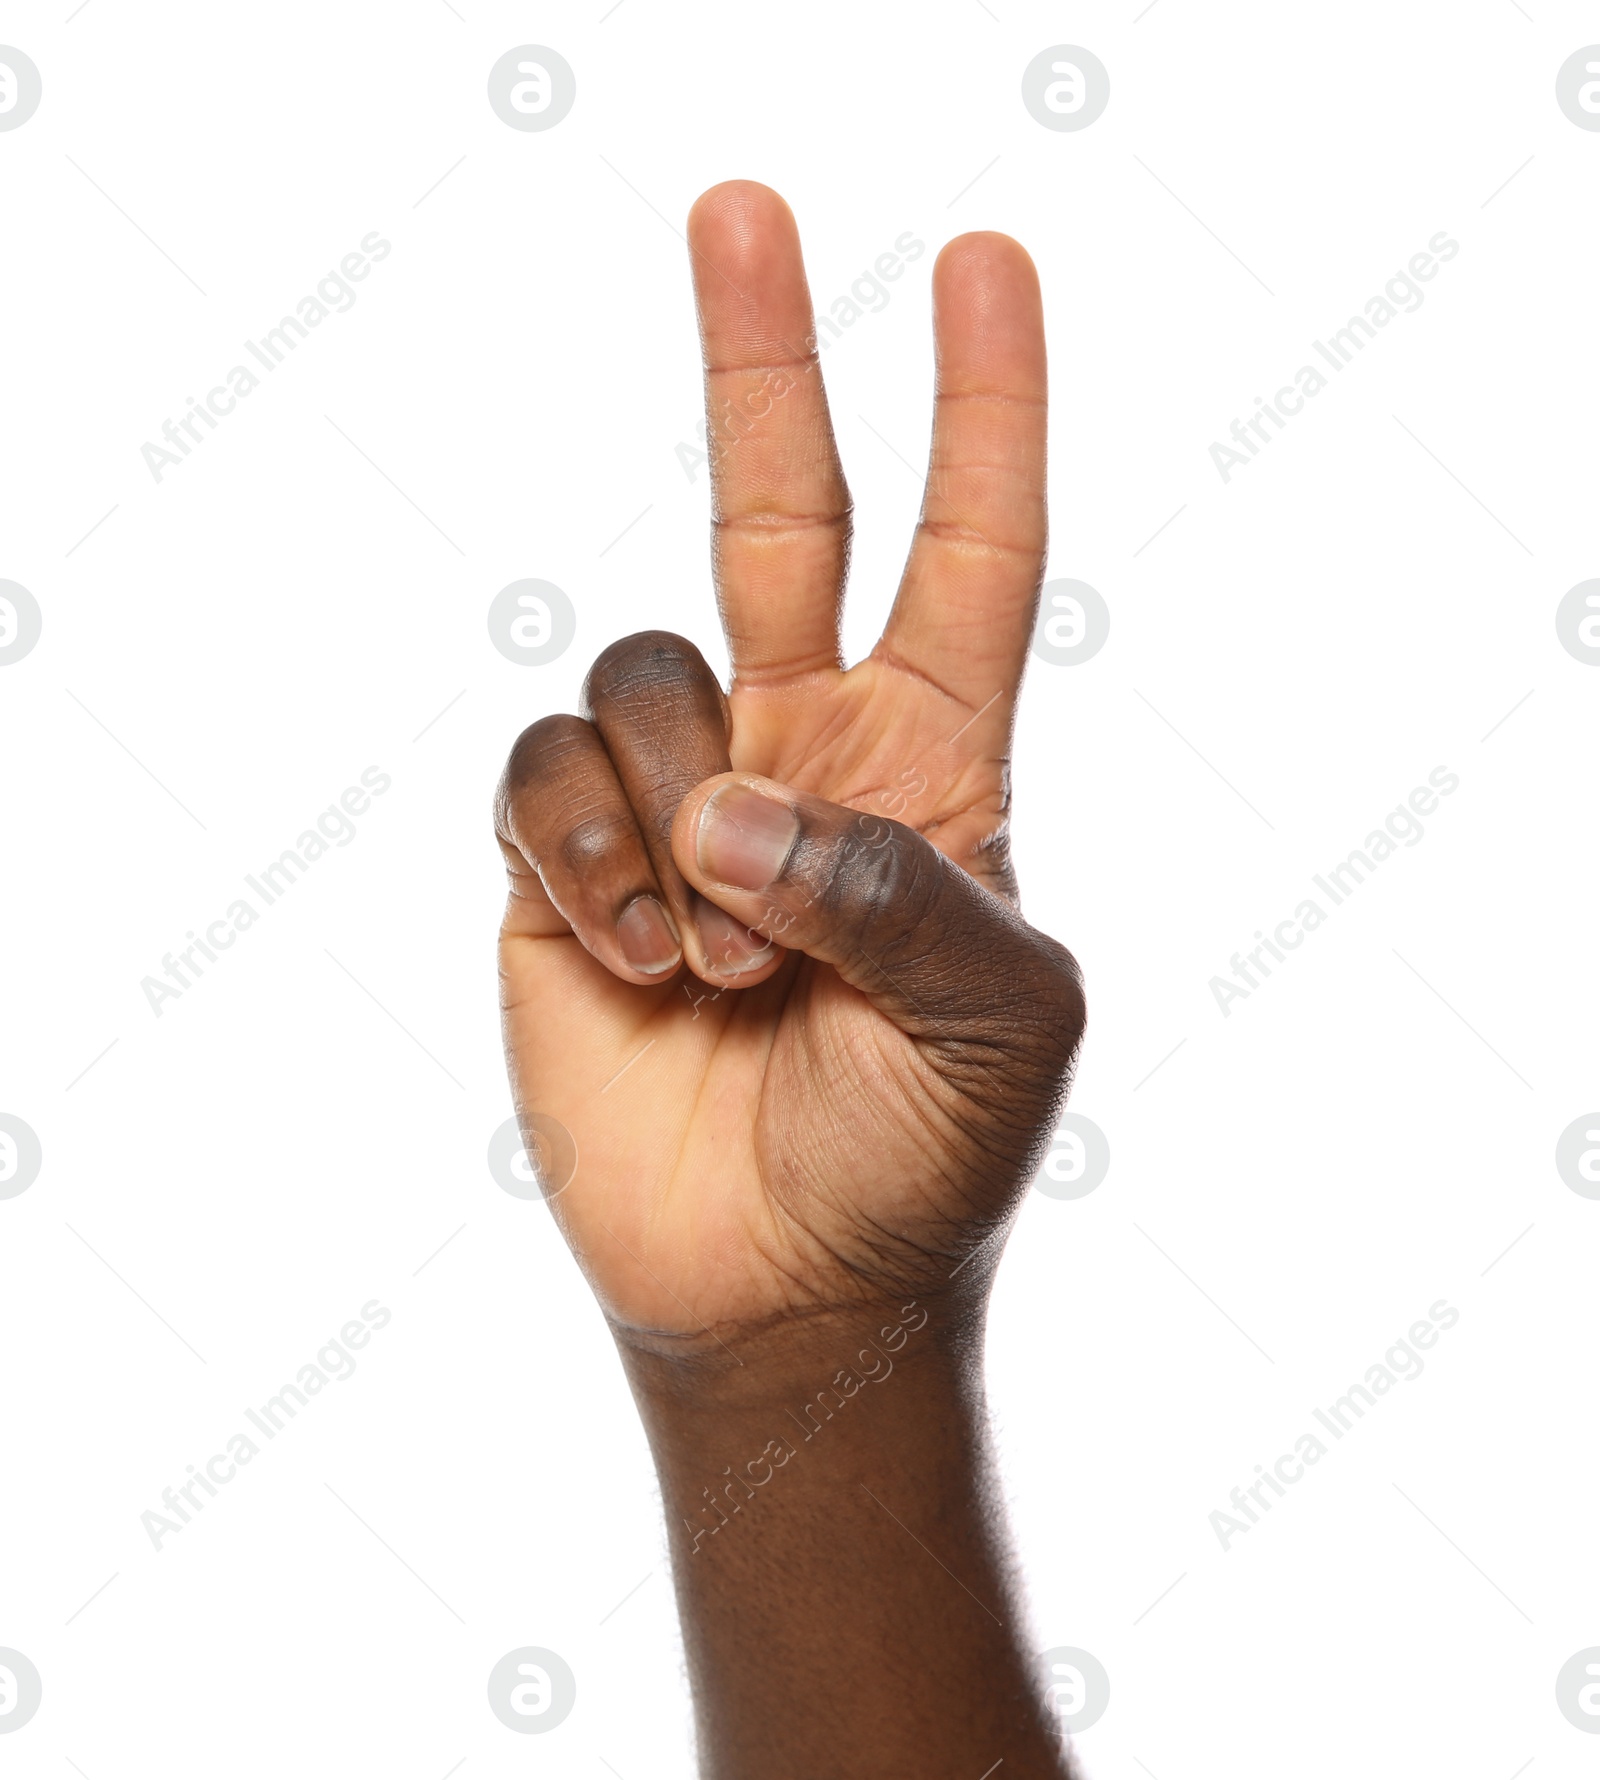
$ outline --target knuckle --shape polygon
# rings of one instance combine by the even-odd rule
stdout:
[[[530,791],[538,792],[555,777],[561,766],[588,750],[594,739],[592,727],[579,718],[569,714],[551,714],[526,727],[513,743],[496,790],[494,808],[497,831],[503,839],[510,839],[516,804]]]
[[[903,824],[865,814],[852,823],[837,840],[828,858],[819,898],[828,916],[855,924],[869,944],[890,954],[904,945],[924,946],[929,938],[926,929],[939,901],[943,862],[934,849]]]
[[[631,847],[636,837],[631,817],[621,811],[598,811],[580,817],[567,828],[560,841],[559,852],[563,866],[576,878],[583,879],[597,872],[623,849]]]
[[[614,641],[595,660],[585,680],[582,708],[592,715],[608,705],[627,707],[662,696],[715,687],[715,679],[699,650],[689,640],[666,630],[648,630]]]
[[[546,716],[525,728],[514,743],[507,761],[503,782],[508,791],[515,793],[549,776],[553,770],[588,748],[593,738],[592,727],[576,716],[563,713]]]
[[[1086,1026],[1087,1008],[1083,974],[1076,958],[1066,947],[1050,936],[1034,931],[1037,962],[1031,974],[1030,1000],[1033,1024],[1042,1042],[1066,1064],[1075,1056]]]

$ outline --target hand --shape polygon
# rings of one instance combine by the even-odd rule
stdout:
[[[689,1351],[793,1317],[980,1291],[1062,1101],[1084,1022],[1078,971],[1067,952],[1021,920],[1008,853],[1008,748],[1045,550],[1045,357],[1039,288],[1030,258],[1007,236],[968,234],[944,249],[933,273],[938,382],[933,449],[921,519],[887,629],[869,657],[846,671],[838,642],[851,513],[823,390],[797,233],[784,202],[765,187],[737,181],[702,196],[688,225],[705,355],[714,497],[714,569],[734,678],[727,696],[692,643],[654,631],[613,643],[588,674],[584,717],[547,716],[517,739],[497,796],[497,825],[512,885],[500,943],[504,1025],[513,1088],[532,1154],[532,1115],[555,1118],[576,1140],[577,1168],[552,1210],[620,1335]]]

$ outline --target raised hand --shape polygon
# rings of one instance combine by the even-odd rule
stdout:
[[[583,716],[545,716],[517,739],[497,798],[498,831],[512,883],[500,949],[505,1035],[516,1100],[533,1148],[532,1115],[555,1118],[576,1140],[577,1168],[552,1209],[620,1335],[665,1346],[728,1341],[779,1319],[981,1289],[1064,1093],[1084,1021],[1078,974],[1069,954],[1020,918],[1008,851],[1008,749],[1045,553],[1045,353],[1038,281],[1026,252],[1004,235],[968,234],[947,246],[933,271],[938,396],[924,506],[889,623],[869,657],[845,668],[838,621],[849,552],[850,506],[823,389],[797,232],[788,207],[766,187],[741,182],[715,187],[696,204],[688,226],[705,358],[714,494],[713,567],[734,676],[726,696],[694,645],[665,631],[630,636],[605,649],[588,675]]]
[[[501,946],[505,1037],[529,1149],[553,1117],[576,1140],[577,1166],[551,1206],[609,1316],[660,1474],[706,1780],[881,1780],[908,1773],[948,1780],[1063,1780],[1069,1771],[1030,1656],[987,1459],[981,1380],[983,1306],[1005,1230],[1062,1100],[1084,1023],[1078,972],[1066,951],[1022,921],[1008,855],[1008,746],[1044,556],[1045,367],[1040,298],[1031,262],[1007,237],[971,234],[946,247],[933,271],[939,392],[924,509],[886,632],[868,658],[845,670],[838,641],[851,518],[816,358],[797,234],[787,207],[767,188],[737,182],[706,193],[689,220],[711,419],[717,592],[734,671],[726,696],[691,642],[653,631],[610,645],[587,676],[584,715],[541,719],[513,747],[496,808],[511,887]]]

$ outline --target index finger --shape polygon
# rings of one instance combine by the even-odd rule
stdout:
[[[706,191],[691,211],[688,230],[704,357],[713,500],[713,557],[720,610],[738,684],[772,684],[840,667],[839,610],[850,536],[850,502],[837,452],[814,339],[811,305],[794,217],[778,193],[754,182],[732,181]]]

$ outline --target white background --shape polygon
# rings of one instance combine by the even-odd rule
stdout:
[[[43,70],[39,113],[0,142],[4,396],[0,565],[44,610],[40,646],[0,675],[5,904],[0,1104],[41,1136],[41,1176],[0,1210],[4,1529],[0,1635],[43,1673],[44,1707],[1,1751],[17,1777],[240,1774],[675,1776],[692,1772],[689,1714],[651,1468],[605,1329],[544,1211],[499,1190],[483,1157],[509,1106],[498,1049],[492,945],[502,894],[489,797],[508,743],[537,714],[572,707],[587,662],[611,638],[648,625],[683,630],[721,662],[706,552],[707,482],[680,467],[701,397],[682,217],[708,183],[760,177],[793,202],[823,303],[911,229],[930,250],[824,360],[860,520],[847,640],[861,654],[886,614],[918,501],[930,406],[928,270],[941,243],[971,226],[1016,233],[1041,266],[1053,369],[1051,574],[1090,581],[1112,609],[1110,644],[1084,667],[1032,665],[1016,752],[1016,838],[1027,910],[1085,965],[1092,1025],[1073,1105],[1109,1135],[1108,1179],[1074,1204],[1030,1195],[994,1303],[990,1388],[1039,1645],[1088,1648],[1111,1673],[1111,1707],[1081,1743],[1093,1776],[1593,1775],[1600,1750],[1557,1712],[1556,1670],[1600,1635],[1594,1391],[1600,1210],[1557,1177],[1556,1137],[1598,1103],[1592,944],[1597,673],[1559,648],[1554,606],[1595,568],[1594,200],[1600,145],[1556,107],[1556,68],[1600,33],[1600,8],[1567,0],[1213,4],[1007,0],[793,7],[428,0],[258,7],[0,4],[0,34]],[[1461,253],[1260,458],[1224,485],[1207,451],[1442,229]],[[394,247],[338,314],[157,485],[139,452],[374,228]],[[1443,764],[1461,788],[1268,982],[1224,1018],[1207,983]],[[159,1019],[139,986],[372,764],[394,782],[327,857]],[[1442,1297],[1461,1313],[1426,1361],[1227,1553],[1207,1521]],[[139,1520],[374,1297],[394,1314],[362,1356],[157,1554]],[[524,1643],[557,1649],[578,1675],[577,1709],[549,1736],[514,1737],[487,1710],[490,1665]],[[577,643],[554,666],[519,669],[489,647],[487,602],[520,576],[555,580],[578,608]],[[577,106],[550,132],[511,131],[485,101],[489,65],[522,43],[553,45],[577,71]],[[1087,45],[1110,69],[1110,108],[1080,134],[1043,130],[1020,103],[1023,66],[1056,43]]]

